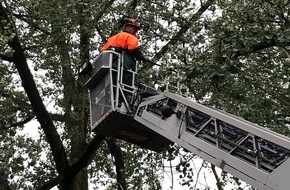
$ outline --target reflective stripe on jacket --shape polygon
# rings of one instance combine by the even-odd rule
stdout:
[[[107,49],[112,46],[113,47],[121,48],[125,50],[129,50],[130,51],[136,49],[138,46],[138,41],[137,37],[129,33],[125,32],[121,32],[117,34],[112,36],[109,38],[108,39],[106,43],[100,50],[101,52]]]

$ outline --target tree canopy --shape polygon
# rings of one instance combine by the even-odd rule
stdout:
[[[0,89],[0,155],[1,189],[50,189],[56,186],[60,189],[89,189],[89,183],[94,189],[102,186],[108,189],[162,189],[162,178],[158,172],[164,169],[164,161],[178,157],[180,163],[175,168],[181,173],[182,183],[189,189],[197,188],[196,183],[192,178],[194,174],[189,169],[195,156],[176,147],[169,152],[155,153],[119,140],[92,133],[90,129],[88,101],[84,80],[77,76],[77,71],[81,63],[87,60],[92,61],[97,57],[100,47],[111,34],[122,30],[121,19],[125,17],[141,18],[149,25],[138,34],[143,52],[154,62],[158,63],[159,67],[146,63],[140,64],[139,82],[152,86],[168,82],[174,85],[176,81],[184,85],[194,100],[214,106],[280,133],[289,136],[290,112],[289,94],[290,64],[290,2],[285,0],[161,0],[101,0],[97,1],[87,0],[1,0],[0,5]],[[216,188],[220,190],[233,180],[238,183],[234,188],[239,189],[239,182],[234,178],[216,175],[215,167],[204,164],[216,178],[217,184]],[[38,135],[32,137],[22,132],[27,130]]]

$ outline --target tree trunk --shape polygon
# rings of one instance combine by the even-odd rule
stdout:
[[[123,156],[122,151],[118,145],[116,143],[116,139],[112,138],[108,138],[107,143],[110,150],[111,155],[113,156],[115,161],[115,165],[117,177],[117,182],[118,190],[127,190],[127,186],[125,174],[124,173],[125,169]]]

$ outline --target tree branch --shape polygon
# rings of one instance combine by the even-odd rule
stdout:
[[[112,138],[110,138],[106,141],[110,150],[111,155],[114,157],[116,170],[117,176],[117,183],[121,185],[119,187],[118,185],[118,190],[127,190],[126,177],[125,179],[124,173],[125,169],[123,157],[122,152],[120,148],[116,143],[116,139]]]
[[[25,119],[19,122],[17,122],[13,123],[8,126],[4,127],[6,128],[10,128],[20,126],[26,124],[32,120],[32,119],[36,116],[32,115],[30,116],[29,116]]]
[[[46,30],[45,30],[38,25],[37,22],[33,22],[33,21],[42,19],[40,18],[34,18],[30,20],[26,18],[28,18],[28,17],[24,15],[16,14],[12,15],[14,16],[18,19],[24,22],[25,22],[31,26],[31,28],[36,29],[34,30],[38,30],[42,32],[46,35],[50,35],[52,33],[50,32]]]
[[[203,4],[200,8],[188,21],[186,25],[182,26],[178,32],[171,38],[167,44],[163,46],[159,52],[157,52],[153,58],[153,60],[159,60],[168,50],[170,45],[174,45],[177,41],[176,39],[180,39],[183,34],[185,34],[192,25],[191,23],[193,23],[198,20],[201,16],[208,8],[210,6],[216,1],[214,0],[208,0],[207,2]]]
[[[38,91],[32,75],[30,71],[21,45],[19,39],[15,36],[12,42],[11,47],[15,50],[13,56],[15,65],[22,81],[22,85],[24,88],[27,94],[33,110],[36,117],[45,133],[48,143],[50,144],[56,165],[58,173],[63,175],[69,166],[69,165],[63,144],[57,131],[47,111],[45,106],[42,101],[42,100]]]
[[[92,158],[96,151],[98,149],[105,138],[105,136],[98,134],[95,135],[95,136],[87,146],[80,157],[79,157],[78,161],[73,164],[70,169],[68,173],[70,174],[66,177],[73,178],[85,167],[89,164],[92,159]]]
[[[5,55],[4,54],[0,54],[0,59],[5,60],[3,61],[13,62],[13,58]]]
[[[237,58],[241,56],[245,56],[251,54],[251,53],[255,53],[268,48],[273,47],[281,47],[290,46],[290,41],[288,42],[281,42],[275,39],[275,35],[272,39],[266,39],[259,43],[255,44],[250,47],[246,47],[239,50],[234,54],[231,56],[229,57],[236,58]],[[225,58],[224,57],[223,62],[227,59]]]
[[[214,165],[212,164],[211,163],[211,168],[213,172],[215,178],[217,182],[216,183],[216,184],[218,188],[218,190],[223,190],[222,182],[221,182],[219,177],[217,173]]]
[[[56,121],[65,122],[65,116],[62,114],[50,113],[50,116],[52,120]]]
[[[196,188],[198,181],[199,176],[201,171],[204,166],[205,162],[206,163],[204,160],[196,175],[196,181],[194,185],[194,189],[196,189]]]
[[[13,60],[22,82],[22,85],[27,95],[32,107],[32,109],[38,120],[46,136],[48,142],[52,151],[57,170],[60,175],[64,175],[67,170],[69,166],[65,150],[59,135],[43,103],[38,90],[37,89],[35,82],[28,66],[24,51],[20,42],[19,36],[16,28],[12,28],[16,34],[10,41],[8,45],[14,50],[13,55]],[[5,19],[11,23],[15,26],[14,20],[12,18],[12,13],[6,15]],[[2,4],[0,4],[0,10],[5,10]]]
[[[103,7],[100,11],[99,10],[97,15],[95,15],[94,20],[95,26],[98,32],[101,37],[102,41],[104,42],[106,41],[106,37],[104,36],[102,31],[99,28],[97,24],[98,22],[104,14],[108,7],[109,7],[113,4],[115,0],[108,0],[110,1],[106,1],[105,5],[101,7]]]
[[[59,177],[56,177],[44,183],[41,187],[37,188],[37,190],[50,190],[51,189],[59,183]]]
[[[105,136],[98,134],[96,134],[94,138],[91,141],[86,147],[82,154],[79,158],[70,168],[67,173],[67,174],[63,180],[68,181],[73,180],[76,175],[90,163],[96,151],[101,145],[101,144],[105,138]],[[61,178],[60,177],[62,176],[58,176],[58,177],[52,179],[48,181],[42,186],[37,189],[39,190],[47,190],[51,188],[60,183]]]

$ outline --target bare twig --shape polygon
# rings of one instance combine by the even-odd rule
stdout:
[[[194,188],[192,189],[196,189],[196,184],[197,186],[199,176],[202,169],[204,167],[205,161],[203,161],[203,162],[197,173],[196,180],[195,185],[194,183]]]

